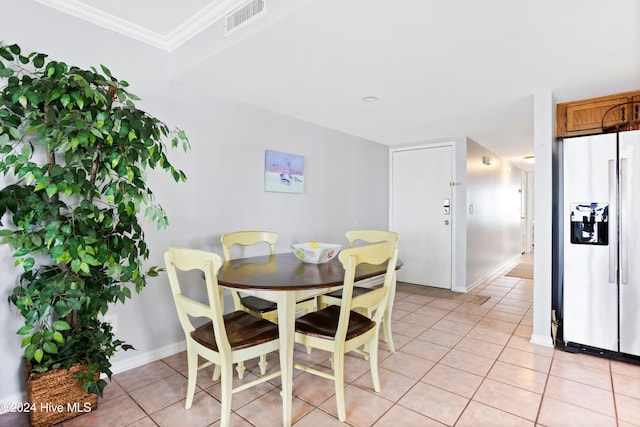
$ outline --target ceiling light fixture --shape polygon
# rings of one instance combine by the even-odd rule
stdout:
[[[366,96],[362,98],[363,101],[368,102],[374,102],[378,100],[379,98],[375,96]]]
[[[523,157],[524,160],[529,163],[535,163],[535,157],[534,155],[531,155]]]

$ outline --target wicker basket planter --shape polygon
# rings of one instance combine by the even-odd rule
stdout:
[[[74,377],[76,373],[84,369],[83,365],[78,364],[68,370],[64,368],[46,372],[41,374],[32,372],[30,364],[26,362],[27,396],[30,407],[30,421],[33,427],[48,427],[96,409],[98,404],[98,395],[86,392],[81,386],[81,382]]]

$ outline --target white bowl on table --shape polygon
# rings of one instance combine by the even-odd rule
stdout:
[[[308,242],[306,243],[292,244],[290,247],[295,256],[304,262],[317,264],[327,262],[336,257],[343,245],[315,242]]]

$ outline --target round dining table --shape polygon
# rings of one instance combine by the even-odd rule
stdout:
[[[317,264],[303,262],[291,253],[281,253],[279,254],[236,259],[225,262],[218,273],[218,282],[220,286],[240,291],[245,294],[252,295],[277,303],[279,335],[280,339],[280,363],[282,382],[283,416],[283,427],[291,426],[293,363],[295,325],[296,314],[295,309],[296,302],[341,288],[344,280],[344,270],[340,261],[336,258],[325,263]],[[375,265],[361,264],[356,270],[355,281],[360,281],[382,275],[386,272],[386,264]]]

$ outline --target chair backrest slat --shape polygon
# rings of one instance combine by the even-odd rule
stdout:
[[[214,253],[193,249],[170,247],[164,256],[166,268],[181,325],[186,335],[190,334],[195,328],[190,318],[205,317],[213,323],[213,330],[217,345],[220,350],[230,350],[230,345],[224,327],[221,294],[217,279],[217,274],[223,262],[220,256]],[[187,286],[193,287],[205,285],[208,300],[207,304],[184,295],[183,290],[188,280],[180,280],[181,272],[188,272],[193,270],[200,271],[204,277],[204,283],[200,280],[194,280],[191,276]],[[191,291],[190,295],[197,291]]]
[[[345,235],[349,243],[349,248],[355,247],[357,241],[361,241],[367,243],[376,243],[386,241],[398,242],[398,234],[394,232],[390,231],[370,229],[364,229],[362,230],[351,230],[346,232]]]
[[[248,246],[252,246],[263,242],[268,244],[271,256],[275,253],[275,244],[278,238],[278,234],[274,232],[264,231],[241,231],[224,234],[221,238],[225,260],[228,261],[232,259],[231,250],[234,245]]]

